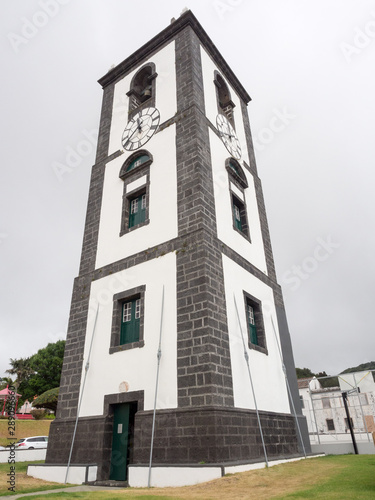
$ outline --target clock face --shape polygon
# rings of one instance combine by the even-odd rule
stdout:
[[[150,107],[149,108],[145,108],[138,112],[128,123],[122,135],[122,145],[125,150],[132,151],[137,149],[144,145],[153,135],[157,130],[160,120],[160,113],[156,108]]]
[[[232,126],[226,117],[221,114],[217,115],[216,123],[219,134],[224,144],[228,151],[234,158],[239,159],[241,158],[241,149],[239,141],[237,136]]]

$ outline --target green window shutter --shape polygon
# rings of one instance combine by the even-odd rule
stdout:
[[[139,213],[139,223],[145,222],[146,218],[146,194],[144,194],[139,197],[140,212]]]
[[[258,340],[257,333],[255,325],[251,325],[250,328],[250,342],[253,344],[258,345]]]
[[[236,228],[242,232],[242,227],[240,210],[238,206],[234,203],[233,204],[233,211],[235,223]]]
[[[122,309],[121,328],[120,341],[120,345],[139,341],[140,319],[140,299],[134,299],[134,300],[124,303]]]
[[[138,212],[138,198],[135,198],[130,200],[129,219],[129,228],[130,228],[136,225],[136,221]]]
[[[254,311],[253,307],[249,304],[247,304],[248,323],[249,329],[249,333],[250,341],[252,344],[259,345],[258,341],[257,328],[256,330]]]
[[[143,194],[135,198],[131,199],[130,198],[129,217],[129,228],[133,227],[140,224],[146,220],[146,194]]]

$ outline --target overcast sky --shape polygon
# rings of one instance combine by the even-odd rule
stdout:
[[[73,280],[78,272],[91,168],[96,150],[91,137],[98,130],[102,93],[98,79],[168,25],[172,16],[177,18],[184,7],[189,6],[253,99],[248,108],[256,149],[257,165],[263,186],[279,283],[283,288],[296,365],[334,374],[348,367],[375,360],[373,310],[374,306],[375,206],[374,186],[375,48],[375,0],[190,0],[132,2],[123,0],[7,0],[0,5],[2,79],[1,84],[1,135],[2,149],[0,195],[0,377],[8,367],[9,358],[27,357],[48,344],[66,336]],[[67,163],[68,155],[75,151],[75,165]],[[62,164],[68,169],[60,175]]]

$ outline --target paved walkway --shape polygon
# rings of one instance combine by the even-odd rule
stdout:
[[[111,487],[91,486],[81,485],[83,486],[78,486],[48,490],[34,492],[30,493],[18,494],[14,495],[0,496],[0,499],[5,499],[10,500],[28,497],[31,496],[48,494],[53,493],[64,492],[99,491],[104,491],[113,490],[120,491],[122,488],[115,487]]]

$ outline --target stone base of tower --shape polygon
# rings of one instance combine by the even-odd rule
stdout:
[[[186,468],[192,471],[185,478],[191,477],[194,483],[212,479],[211,474],[220,477],[222,468],[235,467],[246,464],[263,463],[265,459],[257,417],[255,411],[234,408],[212,407],[198,407],[156,411],[153,464],[159,471],[160,485],[168,475],[167,469],[178,467],[179,473],[175,477],[179,477]],[[73,466],[97,467],[96,481],[107,481],[110,476],[111,450],[113,421],[111,416],[79,418],[71,462]],[[260,418],[269,461],[288,459],[302,455],[298,442],[294,418],[290,415],[267,412],[260,412]],[[149,462],[153,411],[139,411],[135,414],[134,427],[134,443],[129,451],[129,481],[138,486],[142,481]],[[51,426],[49,443],[45,466],[66,467],[68,460],[75,421],[74,419],[56,419]],[[200,471],[196,470],[200,466]]]
[[[154,463],[183,464],[204,463],[208,464],[241,461],[258,459],[263,461],[264,455],[259,427],[255,411],[232,408],[214,407],[187,408],[172,410],[158,410],[156,417],[153,459]],[[279,414],[268,412],[260,412],[261,423],[268,456],[273,457],[284,457],[298,454],[298,443],[294,420],[291,415]],[[139,412],[136,419],[135,430],[134,464],[147,464],[149,459],[152,423],[152,412]]]

